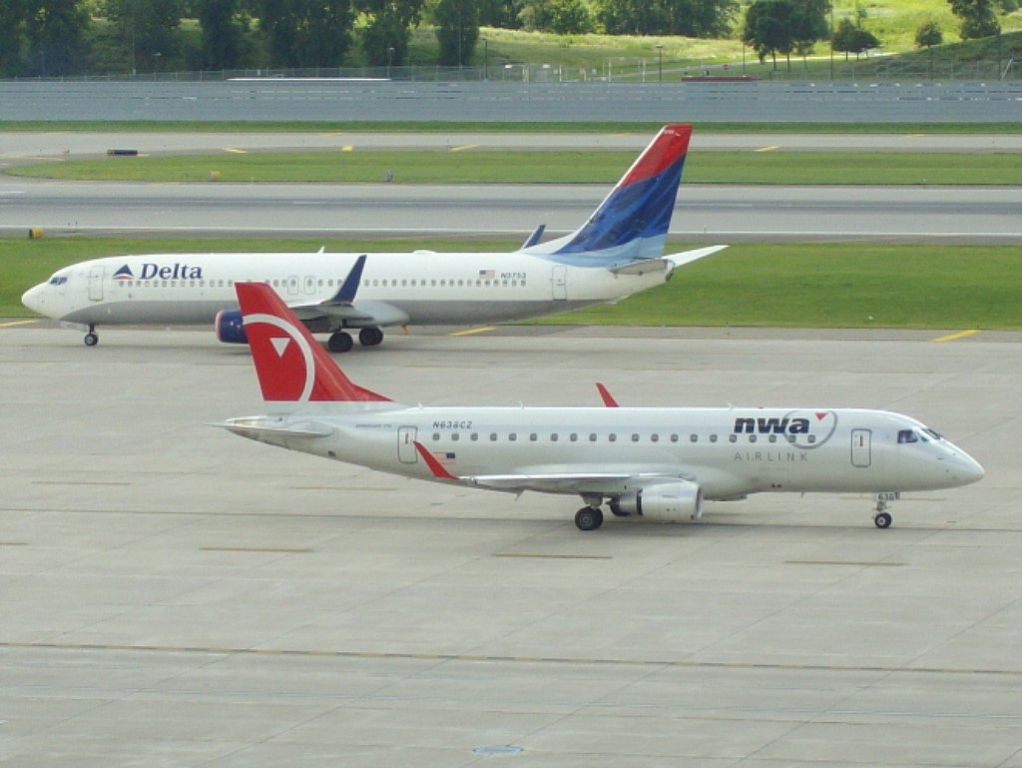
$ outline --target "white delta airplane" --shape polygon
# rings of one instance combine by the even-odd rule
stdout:
[[[584,532],[601,527],[605,501],[613,514],[666,523],[700,518],[704,500],[736,500],[758,492],[830,492],[875,494],[875,526],[887,529],[893,520],[886,506],[903,492],[957,487],[980,480],[985,471],[972,457],[931,429],[905,415],[879,410],[816,408],[623,408],[598,384],[605,407],[430,407],[401,405],[351,382],[268,285],[241,283],[236,286],[243,321],[268,414],[231,419],[219,425],[243,437],[402,476],[519,494],[527,490],[580,496],[585,504],[575,515],[575,525]]]
[[[616,300],[666,282],[677,267],[718,251],[727,246],[711,246],[665,256],[664,249],[692,129],[690,125],[667,125],[661,130],[581,228],[566,236],[541,243],[542,225],[514,253],[438,253],[420,250],[409,253],[228,253],[122,256],[94,259],[59,269],[49,280],[26,291],[21,302],[33,311],[86,331],[85,345],[98,344],[97,324],[214,324],[218,339],[229,344],[246,342],[233,284],[254,281],[270,284],[311,332],[329,334],[328,347],[333,352],[347,352],[354,344],[348,329],[356,329],[362,346],[375,346],[383,340],[383,327],[409,324],[467,324],[515,320]]]

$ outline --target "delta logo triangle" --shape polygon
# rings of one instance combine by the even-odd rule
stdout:
[[[133,280],[134,276],[129,265],[125,264],[113,273],[113,279],[118,280]]]

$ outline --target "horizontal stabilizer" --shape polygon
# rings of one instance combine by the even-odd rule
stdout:
[[[668,255],[663,258],[670,262],[674,268],[688,264],[718,252],[728,247],[728,245],[714,245]]]
[[[609,268],[609,271],[616,274],[629,275],[641,275],[652,272],[663,272],[670,271],[674,266],[673,262],[663,258],[654,258],[629,263]]]
[[[231,419],[223,423],[211,424],[214,426],[226,429],[236,434],[258,440],[262,436],[269,438],[318,438],[330,436],[335,431],[330,426],[310,421],[295,422],[274,420],[278,423],[272,422],[263,417]]]

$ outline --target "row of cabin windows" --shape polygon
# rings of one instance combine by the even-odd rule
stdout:
[[[737,443],[740,437],[744,437],[748,443],[758,443],[759,434],[749,434],[741,436],[735,434],[731,434],[727,436],[729,443]],[[702,438],[697,434],[692,433],[688,437],[689,443],[698,443],[701,439],[705,439],[712,444],[718,442],[718,435],[711,434]],[[772,434],[765,436],[766,443],[778,443],[779,437],[783,437],[789,442],[794,443],[796,438],[792,435],[783,435]],[[681,438],[676,432],[668,435],[664,435],[664,439],[676,444]],[[517,442],[519,433],[511,432],[504,435],[504,439],[510,442]],[[656,443],[661,441],[661,434],[653,433],[646,436],[649,442]],[[570,442],[577,442],[581,439],[579,433],[568,433],[565,438]],[[544,438],[551,442],[558,442],[560,438],[560,433],[551,433]],[[644,437],[638,433],[631,433],[630,438],[631,442],[640,442]],[[586,437],[589,442],[597,442],[600,437],[597,433],[589,433]],[[538,433],[528,433],[528,441],[533,442],[539,441],[540,437]],[[606,435],[607,442],[616,442],[618,438],[617,433],[610,433]],[[480,440],[480,433],[473,432],[468,435],[469,440],[474,442]],[[498,441],[501,436],[495,432],[491,432],[488,439],[492,442]],[[449,439],[456,442],[460,440],[460,433],[455,432],[450,434]],[[433,442],[441,441],[441,433],[435,431],[432,436]],[[808,434],[807,441],[810,445],[816,442],[816,437]]]
[[[492,280],[416,279],[367,279],[363,281],[363,286],[384,287],[451,287],[526,287],[526,280]],[[180,281],[180,287],[233,287],[234,280],[119,280],[114,282],[123,287],[177,287]],[[265,280],[263,281],[277,288],[288,288],[288,280]],[[318,287],[332,287],[336,282],[332,279],[318,279]],[[291,282],[290,287],[295,290],[299,287],[297,283]]]

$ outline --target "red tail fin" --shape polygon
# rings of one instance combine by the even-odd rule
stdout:
[[[235,283],[245,329],[264,400],[276,402],[342,401],[389,401],[389,399],[358,386],[348,379],[303,324],[268,285],[261,283]]]

